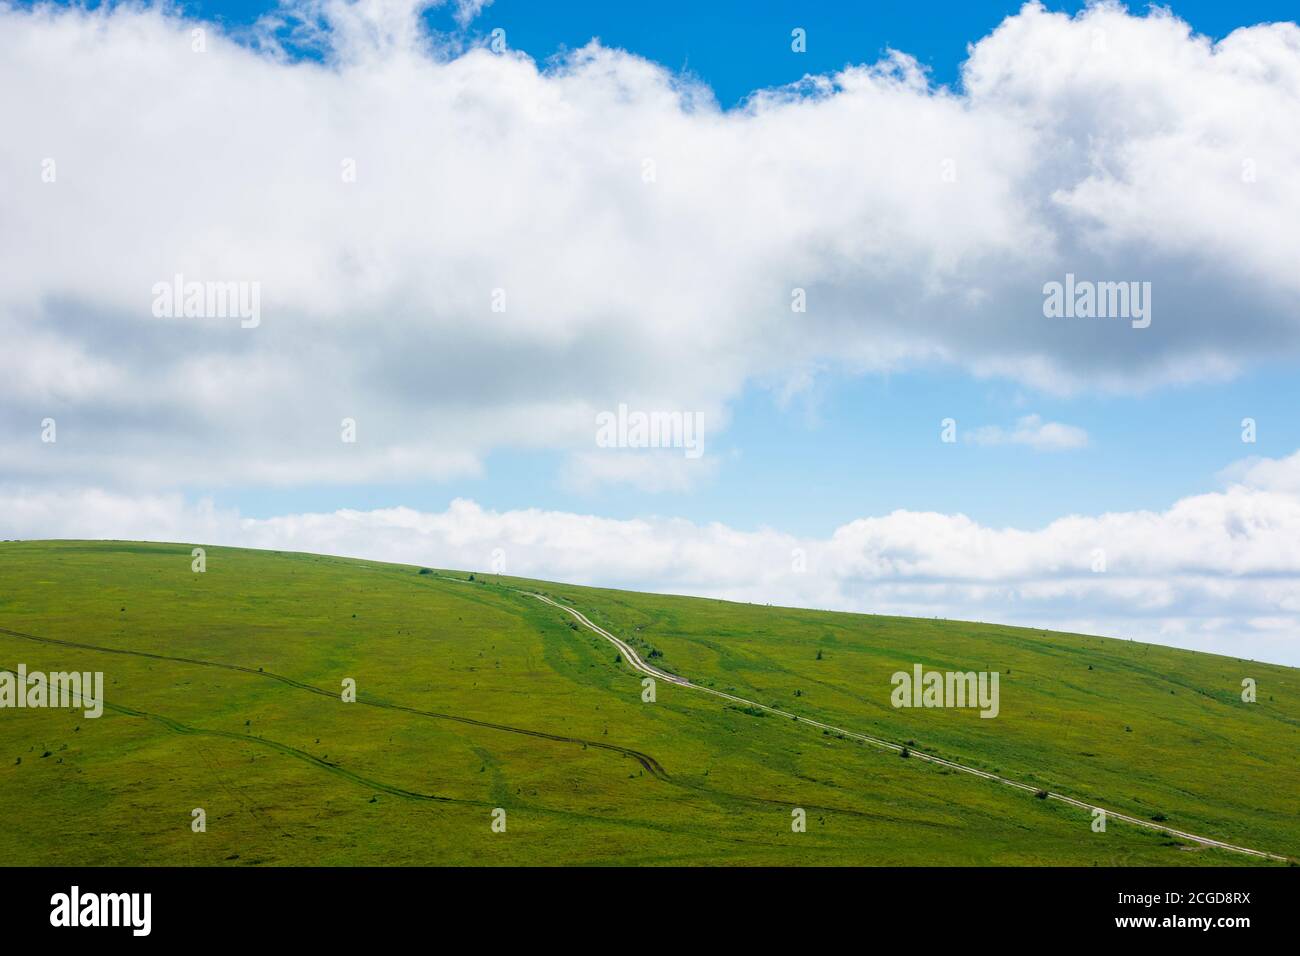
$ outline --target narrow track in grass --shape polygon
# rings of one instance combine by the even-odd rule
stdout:
[[[466,717],[365,698],[358,695],[356,703],[424,717],[434,718],[535,737],[567,744],[582,744],[633,758],[656,779],[713,800],[735,801],[739,803],[793,806],[788,800],[779,800],[743,793],[733,793],[672,778],[655,757],[639,750],[580,737],[565,736]],[[405,796],[417,800],[435,800],[477,805],[474,801],[453,799],[409,791],[362,777],[332,762],[273,740],[226,731],[209,731],[183,724],[161,715],[104,702],[105,708],[138,717],[146,717],[178,733],[224,737],[231,740],[247,740],[297,756],[322,768],[396,796]],[[265,678],[338,701],[338,693],[273,672],[231,663],[123,648],[106,648],[102,645],[63,640],[58,637],[45,637],[0,626],[0,634],[40,644],[48,644],[108,654],[124,654],[128,657],[140,657],[175,663],[228,670]],[[854,817],[894,819],[888,816],[837,806],[805,804],[806,808],[832,813],[844,813]]]
[[[275,740],[250,734],[194,727],[165,716],[109,702],[102,701],[103,709],[124,715],[150,720],[179,735],[212,737],[253,744],[285,754],[374,790],[409,799],[476,806],[491,806],[490,803],[416,792],[382,782],[347,769],[336,763]],[[17,673],[12,669],[0,668],[0,672]]]
[[[419,716],[442,719],[559,742],[584,745],[634,758],[658,780],[710,799],[785,806],[786,801],[746,794],[737,794],[672,778],[655,758],[636,750],[609,743],[559,735],[363,698],[359,695],[356,702]],[[394,795],[411,799],[491,807],[489,803],[418,793],[365,777],[335,763],[274,740],[247,734],[191,727],[164,716],[104,701],[104,708],[127,715],[149,719],[179,734],[215,737],[253,743],[291,755],[357,783]],[[286,676],[247,666],[122,648],[115,648],[40,636],[0,626],[0,634],[42,644],[228,670],[265,678],[338,701],[339,694]],[[807,809],[875,819],[896,819],[888,816],[849,808],[809,803]]]
[[[452,721],[498,731],[602,750],[634,759],[656,778],[667,780],[669,776],[657,759],[640,751],[614,744],[481,720],[460,715],[436,712],[388,702],[358,694],[354,703],[434,719]],[[322,688],[259,668],[221,662],[90,644],[40,636],[0,626],[0,634],[43,644],[227,670],[265,678],[335,700],[341,699],[339,692]]]

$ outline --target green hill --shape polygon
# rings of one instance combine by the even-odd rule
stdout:
[[[105,710],[98,720],[72,709],[0,709],[0,859],[9,864],[613,864],[1260,865],[1268,862],[1111,819],[1104,833],[1093,832],[1091,812],[660,679],[653,704],[642,701],[642,678],[608,640],[516,588],[538,591],[574,607],[633,646],[652,665],[742,698],[1204,837],[1300,859],[1300,670],[1117,640],[981,624],[808,611],[536,582],[302,554],[208,547],[204,574],[191,571],[191,545],[112,542],[9,542],[0,544],[0,670],[104,672]],[[1001,708],[993,720],[970,708],[896,709],[890,703],[892,673],[927,670],[999,672]],[[1257,703],[1241,701],[1242,678],[1258,682]],[[806,810],[807,832],[791,832],[792,809]],[[206,833],[190,829],[195,808],[206,812]],[[357,702],[340,699],[348,678],[356,681]],[[505,833],[491,829],[496,808],[505,810]]]

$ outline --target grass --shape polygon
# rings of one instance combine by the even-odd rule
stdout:
[[[817,612],[588,588],[453,572],[293,553],[208,548],[206,573],[191,572],[190,545],[68,541],[0,543],[0,629],[70,643],[54,644],[0,631],[0,669],[104,671],[107,706],[100,720],[72,710],[0,710],[0,860],[13,864],[373,865],[708,864],[831,865],[1259,865],[1260,861],[1117,822],[1094,834],[1089,813],[660,681],[655,703],[642,703],[640,678],[605,640],[512,588],[526,586],[577,607],[665,669],[759,702],[889,740],[1191,832],[1296,858],[1300,673],[1294,669],[1102,638],[968,623]],[[983,721],[975,710],[891,708],[889,676],[916,663],[935,670],[999,670],[1002,713]],[[1243,677],[1258,681],[1258,703],[1239,700]],[[807,833],[791,832],[791,810],[807,810]],[[344,677],[357,681],[358,702],[339,699]],[[202,807],[207,832],[191,832],[191,810]],[[506,809],[506,833],[492,832],[491,812]]]

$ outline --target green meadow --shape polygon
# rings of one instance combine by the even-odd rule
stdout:
[[[193,572],[190,544],[61,541],[0,543],[0,670],[103,672],[105,712],[96,720],[73,708],[0,708],[0,862],[9,865],[1271,865],[1114,820],[1095,833],[1089,812],[660,681],[654,702],[643,702],[641,678],[607,641],[516,588],[539,591],[574,607],[636,647],[643,659],[701,684],[1192,833],[1300,860],[1300,670],[1107,638],[962,622],[821,612],[600,589],[294,553],[207,547],[205,572]],[[999,672],[1000,708],[996,719],[981,719],[977,709],[891,707],[891,675],[920,663],[928,670]],[[1245,677],[1258,685],[1254,704],[1240,699]],[[806,811],[806,832],[792,832],[793,809]],[[206,831],[192,830],[193,810],[203,809]],[[357,700],[342,700],[348,679],[355,681]],[[496,809],[504,810],[505,832],[492,828]]]

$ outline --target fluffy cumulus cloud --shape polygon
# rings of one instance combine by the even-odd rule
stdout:
[[[861,373],[928,364],[1053,392],[1139,391],[1168,383],[1221,378],[1300,348],[1300,274],[1294,263],[1300,196],[1300,29],[1290,23],[1252,26],[1212,43],[1161,9],[1140,17],[1103,4],[1071,17],[1028,5],[972,46],[958,89],[936,88],[905,52],[753,95],[741,109],[721,110],[708,89],[634,55],[593,42],[542,67],[524,54],[424,31],[419,0],[298,0],[239,37],[160,8],[15,6],[0,0],[0,462],[0,532],[9,537],[135,537],[298,549],[478,569],[501,547],[511,573],[777,603],[1007,621],[1143,638],[1297,663],[1294,632],[1300,617],[1300,459],[1246,461],[1228,472],[1222,490],[1180,500],[1165,511],[1064,518],[1037,530],[986,528],[960,515],[902,512],[848,522],[825,540],[669,520],[621,521],[542,511],[494,513],[462,499],[438,515],[402,509],[248,519],[186,490],[475,475],[492,449],[554,449],[569,456],[560,478],[576,488],[613,482],[674,491],[712,473],[732,403],[753,382],[788,399],[829,369]],[[711,450],[699,461],[653,449],[634,459],[597,453],[596,416],[621,407],[701,416]],[[1070,276],[1089,282],[1150,282],[1150,323],[1044,316],[1043,285]],[[256,296],[256,318],[170,315],[158,298],[176,277]],[[1032,417],[971,439],[1065,449],[1087,442],[1082,430]],[[488,5],[484,0],[442,0],[463,25]],[[58,443],[41,442],[43,420],[56,421]],[[355,422],[356,442],[340,442],[343,419]]]
[[[1293,261],[1300,188],[1300,31],[1293,24],[1254,25],[1213,44],[1159,9],[1143,17],[1098,5],[1073,18],[1028,5],[973,46],[958,89],[935,88],[905,53],[754,95],[742,109],[720,110],[709,90],[631,54],[592,43],[543,68],[527,56],[424,32],[417,0],[312,0],[286,6],[259,30],[236,38],[159,10],[126,5],[94,10],[0,5],[0,262],[0,448],[11,480],[100,484],[123,491],[204,485],[471,475],[493,447],[548,447],[580,457],[593,449],[594,416],[623,402],[644,410],[691,411],[720,422],[746,382],[804,383],[828,366],[860,371],[931,362],[1057,391],[1148,388],[1158,383],[1230,376],[1257,357],[1293,353],[1300,342],[1300,278]],[[1088,281],[1150,281],[1152,323],[1044,317],[1042,286],[1069,273]],[[155,285],[180,275],[189,281],[259,283],[260,325],[241,329],[239,319],[155,317]],[[42,454],[37,423],[50,416],[60,424],[61,459]],[[359,423],[355,446],[338,442],[343,417]],[[805,291],[807,312],[791,311],[793,289]],[[448,7],[468,21],[483,3]],[[675,488],[672,467],[652,479]],[[320,60],[287,54],[317,48]]]
[[[846,523],[826,539],[805,539],[773,530],[745,531],[678,520],[620,520],[537,510],[492,512],[464,499],[437,514],[403,508],[249,518],[177,495],[141,497],[109,492],[46,492],[0,497],[0,531],[7,536],[83,536],[89,526],[105,537],[185,541],[317,552],[468,570],[487,570],[499,548],[507,574],[768,603],[918,616],[977,619],[1144,640],[1300,666],[1300,456],[1299,451],[1287,459],[1254,462],[1224,489],[1179,500],[1166,510],[1063,518],[1035,531],[984,527],[964,516],[902,511]]]

